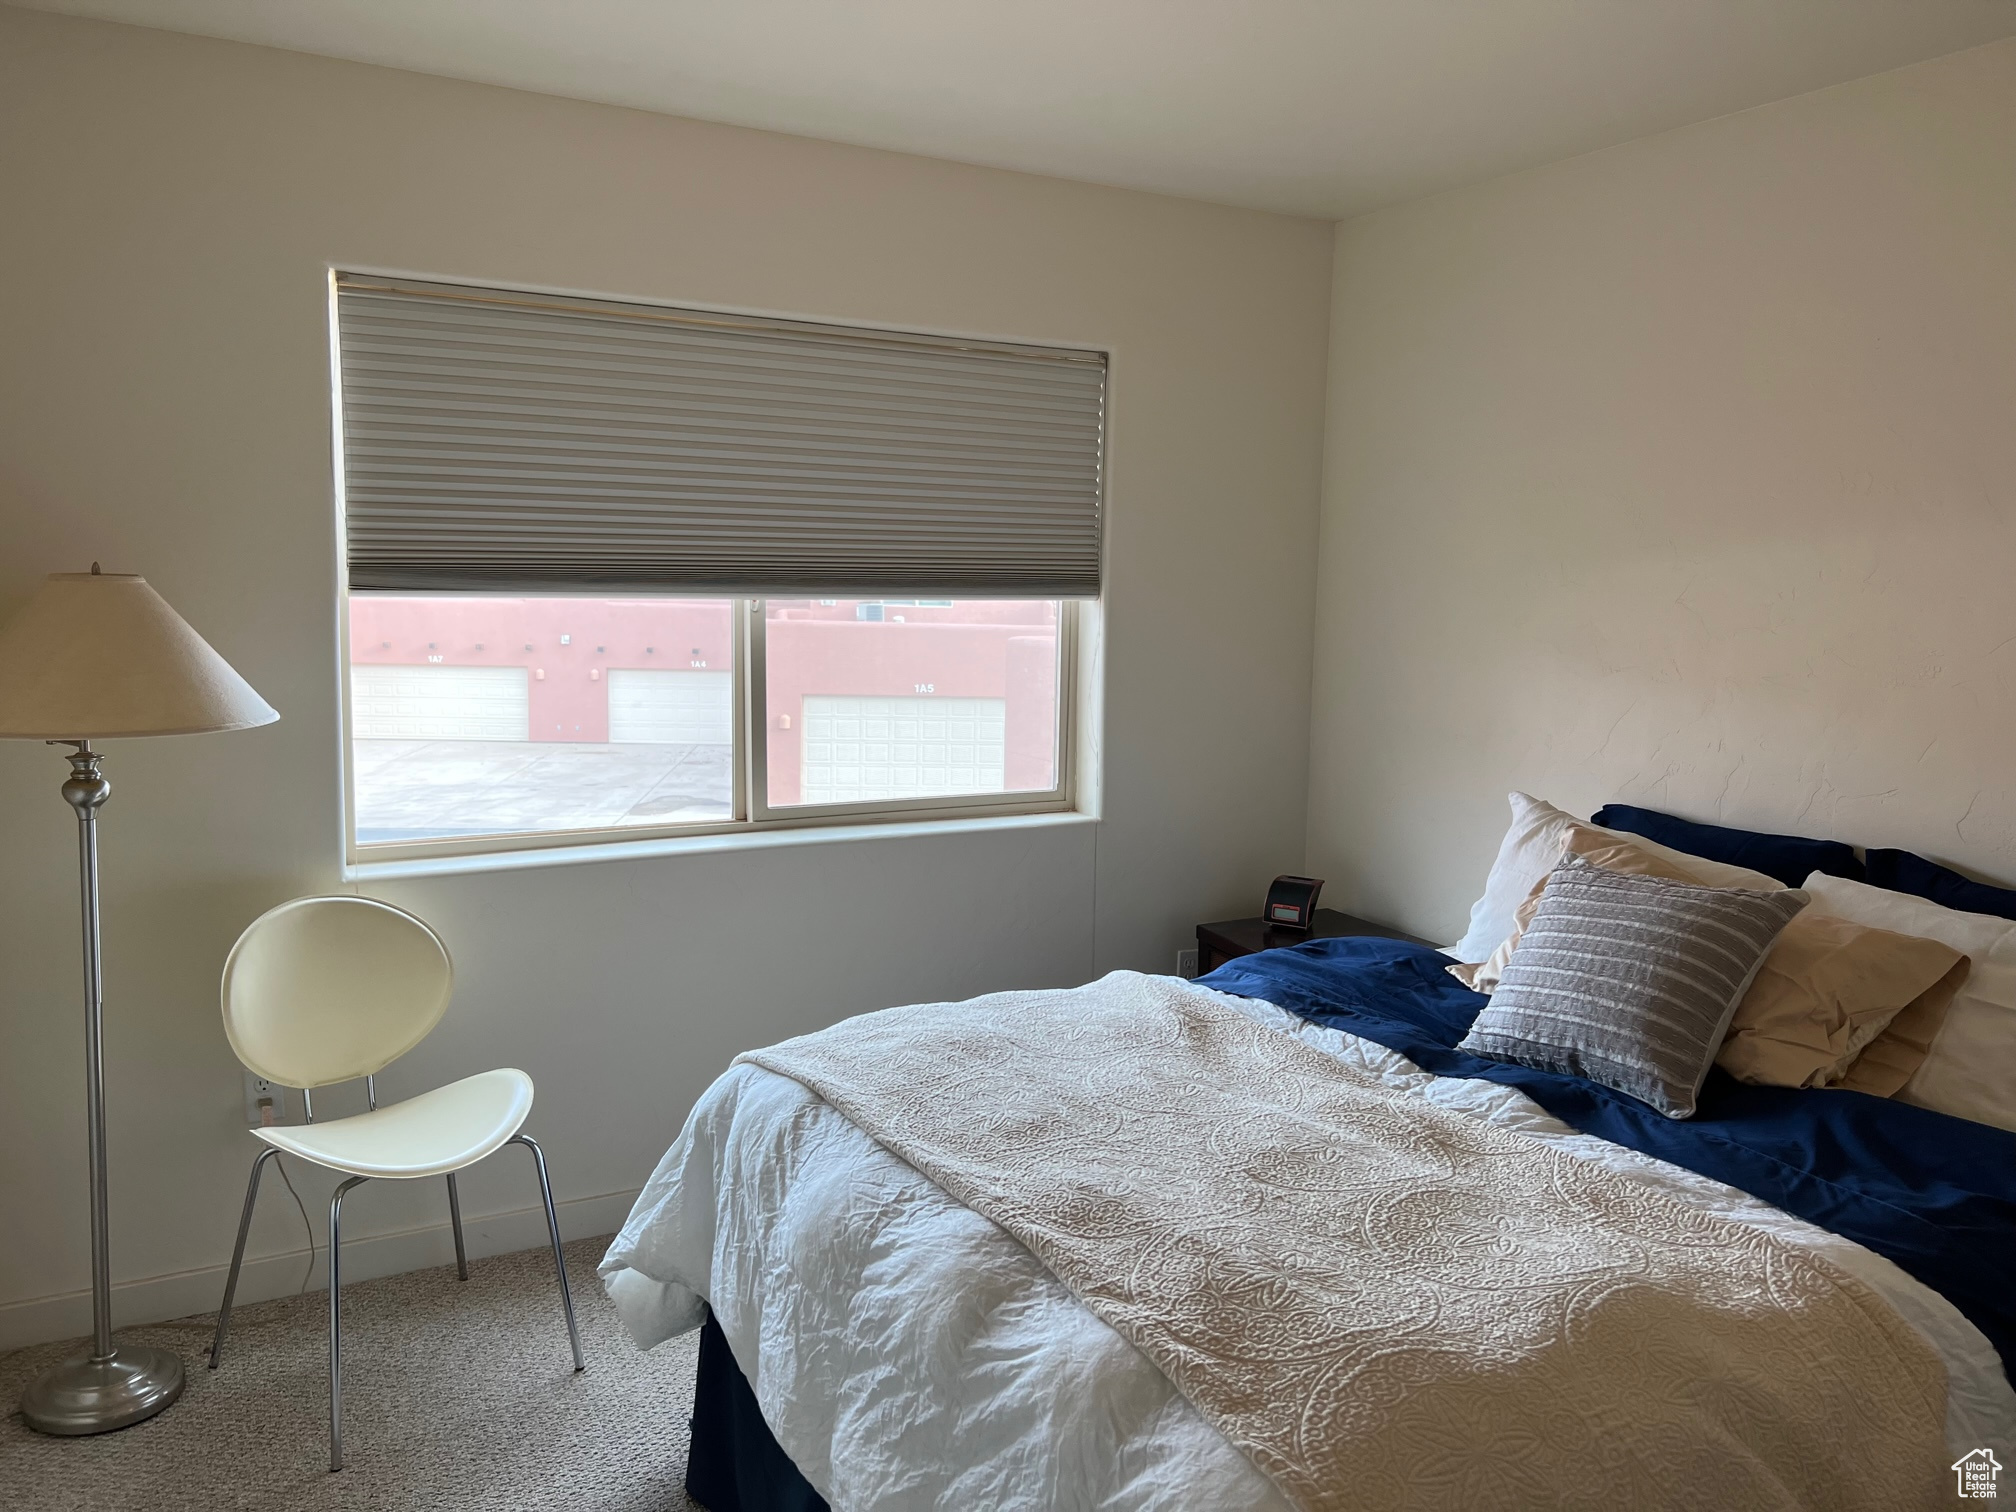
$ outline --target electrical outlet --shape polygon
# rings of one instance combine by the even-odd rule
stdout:
[[[286,1088],[259,1076],[249,1070],[244,1073],[245,1103],[245,1114],[248,1126],[288,1123],[288,1093]]]
[[[1186,979],[1194,979],[1198,974],[1198,951],[1195,947],[1178,951],[1176,955],[1176,974]]]

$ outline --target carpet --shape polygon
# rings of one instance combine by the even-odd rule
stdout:
[[[175,1512],[185,1509],[383,1509],[387,1512],[520,1512],[563,1507],[628,1512],[698,1512],[683,1490],[698,1334],[640,1353],[624,1332],[593,1271],[608,1243],[607,1235],[565,1247],[588,1370],[574,1376],[548,1248],[471,1261],[469,1282],[458,1283],[452,1266],[346,1285],[344,1292],[344,1472],[327,1471],[326,1291],[236,1308],[221,1369],[205,1369],[215,1314],[119,1331],[118,1338],[177,1350],[189,1378],[182,1400],[149,1422],[111,1434],[71,1440],[42,1436],[25,1428],[15,1405],[27,1380],[77,1347],[75,1342],[30,1347],[0,1359],[0,1507],[47,1512]]]

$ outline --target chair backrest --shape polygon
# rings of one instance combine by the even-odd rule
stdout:
[[[280,905],[255,920],[236,942],[224,968],[221,997],[226,1034],[237,1057],[256,1074],[283,1085],[311,1088],[373,1074],[417,1045],[439,1022],[452,995],[453,966],[445,945],[423,921],[391,905],[358,896],[307,897]]]

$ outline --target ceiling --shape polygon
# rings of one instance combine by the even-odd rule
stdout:
[[[25,0],[31,7],[223,37],[588,100],[1308,216],[1335,218],[1646,135],[2016,34],[2016,0],[102,0]]]

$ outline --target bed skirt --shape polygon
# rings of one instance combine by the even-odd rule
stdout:
[[[688,1494],[710,1512],[829,1512],[828,1505],[815,1491],[774,1438],[711,1310],[702,1324],[685,1485]]]

